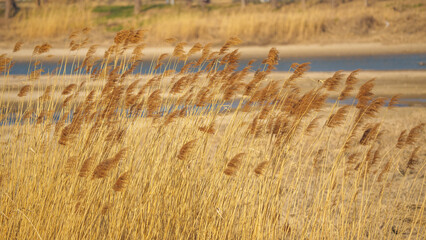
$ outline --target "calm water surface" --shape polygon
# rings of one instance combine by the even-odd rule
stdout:
[[[310,71],[328,71],[332,72],[340,70],[352,71],[356,69],[369,70],[380,70],[384,71],[389,70],[426,70],[426,54],[411,54],[403,55],[386,55],[364,56],[345,56],[323,57],[307,57],[285,58],[281,59],[277,67],[277,71],[288,71],[293,63],[311,62],[311,67]],[[9,73],[12,75],[24,75],[28,74],[28,70],[29,62],[16,62]],[[151,61],[146,61],[137,66],[134,73],[149,73],[151,66]],[[51,72],[58,67],[57,62],[45,62],[41,64],[45,73]],[[74,67],[70,62],[66,67],[65,74],[72,74]],[[253,71],[261,67],[261,57],[253,65]],[[247,64],[249,60],[241,60],[239,71]],[[179,71],[183,64],[177,66],[177,71]],[[165,68],[161,68],[158,73],[160,73],[165,70]]]

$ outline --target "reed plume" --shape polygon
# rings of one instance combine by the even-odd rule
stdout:
[[[16,52],[20,50],[24,42],[23,41],[20,41],[16,42],[16,43],[13,49],[13,52]]]
[[[374,83],[375,79],[371,79],[365,83],[360,87],[357,95],[356,96],[356,100],[357,98],[358,102],[356,106],[358,108],[364,108],[373,97],[375,95],[371,92],[374,86]]]
[[[30,108],[28,109],[23,113],[23,117],[22,118],[24,121],[30,119],[32,116],[34,112],[34,110]]]
[[[29,82],[30,81],[34,81],[40,78],[41,74],[45,71],[42,69],[39,69],[32,71],[28,77]]]
[[[407,138],[407,130],[403,130],[400,134],[397,141],[396,148],[401,149],[403,148],[406,142]]]
[[[294,70],[293,74],[284,82],[283,88],[285,88],[292,84],[292,82],[296,79],[301,77],[306,72],[310,69],[310,62],[308,62],[300,64],[296,63],[292,64],[291,68],[295,69]]]
[[[151,93],[149,97],[148,98],[147,102],[148,108],[148,117],[150,117],[154,116],[154,112],[156,112],[160,106],[161,104],[161,90],[159,89]]]
[[[219,51],[219,55],[222,55],[228,51],[230,47],[238,45],[242,43],[242,40],[237,37],[231,37],[221,48]]]
[[[360,69],[353,71],[348,75],[348,76],[345,83],[345,87],[339,95],[338,100],[343,100],[347,98],[350,94],[353,89],[354,89],[354,85],[358,82],[358,80],[356,76],[358,74],[359,70]]]
[[[65,173],[69,175],[69,174],[73,174],[72,173],[75,168],[77,164],[78,158],[78,156],[73,156],[69,157],[65,164],[64,170],[65,168]]]
[[[380,125],[380,123],[376,123],[378,124],[371,124],[366,127],[366,129],[363,134],[359,142],[359,143],[363,145],[367,145],[373,140],[377,137]]]
[[[25,96],[31,91],[32,87],[31,85],[27,85],[23,86],[20,90],[18,94],[19,97],[23,97]]]
[[[398,101],[401,96],[402,95],[398,94],[394,96],[390,99],[388,106],[389,109],[391,109],[396,105],[398,104]]]
[[[117,192],[121,192],[125,190],[125,189],[128,185],[130,181],[131,172],[129,171],[127,171],[125,172],[119,176],[119,177],[116,181],[112,188],[113,188],[113,190]]]
[[[224,174],[230,176],[234,175],[239,168],[240,168],[241,164],[242,157],[246,154],[244,153],[238,153],[228,162],[224,171]]]
[[[331,115],[326,123],[326,126],[332,128],[339,126],[344,123],[346,116],[350,107],[350,106],[345,105],[347,106],[342,106],[342,107],[338,109],[336,113]]]
[[[47,101],[51,99],[51,95],[53,86],[52,85],[48,85],[50,86],[47,86],[42,96],[39,97],[39,100],[42,101]]]
[[[123,148],[113,157],[103,161],[98,164],[94,170],[92,175],[92,179],[94,179],[105,178],[112,169],[118,166],[119,162],[124,159],[126,154],[127,154],[127,148]]]
[[[195,43],[197,44],[194,44],[192,48],[188,51],[188,57],[202,50],[203,48],[203,46],[199,43]]]
[[[212,95],[210,93],[210,89],[208,87],[204,87],[197,93],[196,100],[196,106],[202,107],[206,105],[211,99]]]
[[[408,161],[406,165],[406,169],[415,170],[415,166],[417,165],[418,161],[418,157],[417,155],[420,149],[420,146],[419,146],[415,148],[412,152]]]
[[[406,141],[406,144],[411,145],[412,145],[417,142],[420,136],[423,131],[423,129],[426,124],[425,123],[421,123],[416,126],[412,128],[408,134]]]
[[[84,161],[79,171],[79,177],[88,177],[90,173],[92,170],[94,163],[95,158],[92,156],[90,156]]]
[[[378,178],[378,182],[382,182],[384,177],[387,172],[389,172],[389,171],[391,167],[391,160],[388,160],[382,169],[382,170],[379,174]]]
[[[189,156],[191,152],[196,145],[196,139],[189,141],[184,144],[181,148],[178,154],[177,158],[182,161],[187,159]]]
[[[186,57],[184,49],[184,46],[187,44],[184,42],[180,42],[182,43],[178,43],[174,49],[174,50],[172,54],[174,56],[182,59]]]
[[[207,126],[203,126],[198,128],[199,130],[208,134],[213,134],[217,131],[216,130],[214,126],[214,122],[213,122]]]
[[[172,44],[178,41],[176,38],[168,38],[164,40],[166,43]]]
[[[268,57],[261,63],[268,65],[267,71],[271,71],[271,70],[275,69],[275,66],[278,65],[279,57],[279,51],[275,48],[271,48],[268,54]]]
[[[164,121],[164,126],[166,126],[175,121],[178,116],[179,116],[180,112],[180,110],[176,110],[166,116],[165,123]]]
[[[305,130],[305,134],[307,135],[311,135],[313,132],[318,126],[319,125],[318,122],[322,117],[323,116],[318,116],[314,118],[309,124],[306,128]]]
[[[66,95],[70,94],[75,90],[77,89],[77,85],[75,84],[70,84],[62,91],[62,95]]]
[[[257,177],[258,176],[263,175],[265,171],[267,166],[269,165],[269,161],[264,161],[260,163],[255,167],[254,171]]]
[[[336,72],[335,72],[333,76],[329,78],[326,79],[321,87],[326,89],[329,91],[335,91],[339,85],[339,84],[342,79],[344,75],[343,75],[341,70]]]

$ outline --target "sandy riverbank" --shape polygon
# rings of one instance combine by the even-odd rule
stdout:
[[[402,44],[388,45],[377,43],[355,43],[353,44],[330,44],[326,45],[320,44],[303,45],[257,46],[245,46],[239,47],[242,59],[248,59],[255,58],[260,59],[266,57],[270,49],[274,46],[280,53],[280,58],[291,57],[309,57],[332,56],[354,56],[402,54],[426,54],[426,43],[412,44]],[[57,48],[53,47],[49,52],[45,54],[46,61],[56,61],[60,59],[64,56],[72,56],[85,57],[87,49],[82,49],[72,52],[68,49],[61,48]],[[16,61],[28,61],[31,57],[34,49],[26,48],[14,53],[13,54],[12,45],[10,49],[0,49],[0,54],[6,54],[12,57]],[[163,53],[173,53],[173,47],[148,47],[143,50],[144,58],[149,59],[158,56]],[[97,50],[95,54],[96,57],[102,57],[107,48],[104,46],[100,46]],[[214,51],[220,50],[216,46],[213,50]],[[191,46],[187,46],[185,50],[188,51]],[[131,50],[127,51],[130,55]]]

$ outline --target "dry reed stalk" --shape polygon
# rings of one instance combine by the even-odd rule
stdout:
[[[182,92],[184,88],[185,88],[188,81],[188,76],[184,76],[180,78],[173,84],[173,85],[170,91],[171,94],[176,94]]]
[[[23,41],[20,41],[16,42],[16,43],[13,49],[13,52],[16,52],[20,50],[24,42]]]
[[[354,85],[358,82],[358,79],[356,77],[359,71],[359,68],[358,70],[352,71],[348,76],[345,83],[345,87],[339,95],[338,100],[343,100],[347,98],[350,94],[353,89],[354,89]]]
[[[203,47],[203,48],[201,57],[199,59],[195,65],[195,67],[197,67],[204,63],[207,60],[211,50],[211,45],[213,44],[209,43],[207,44]]]
[[[178,154],[177,158],[182,161],[187,159],[189,156],[192,150],[196,145],[197,138],[193,140],[189,141],[184,144],[181,148]]]
[[[384,177],[387,172],[389,172],[389,171],[391,167],[391,160],[388,160],[382,169],[383,170],[379,173],[378,180],[376,181],[381,182],[382,182]]]
[[[293,73],[284,83],[283,88],[285,88],[291,85],[294,80],[301,77],[304,73],[310,69],[310,62],[308,62],[300,64],[296,63],[292,64],[291,68],[295,69]]]
[[[14,61],[13,63],[12,58],[6,57],[6,54],[1,54],[0,57],[0,73],[5,73],[9,72],[11,68],[14,64]]]
[[[39,100],[42,101],[47,101],[51,99],[51,95],[53,86],[52,85],[48,85],[50,86],[47,86],[42,96],[39,97]]]
[[[407,138],[407,130],[403,130],[400,134],[397,141],[396,148],[401,149],[403,148],[406,142]]]
[[[362,145],[367,145],[373,140],[377,137],[379,131],[380,125],[380,123],[375,123],[377,124],[369,124],[366,128],[366,129],[363,134],[359,142]]]
[[[368,166],[367,171],[368,172],[370,172],[372,168],[376,165],[381,156],[380,151],[380,146],[374,151],[374,154],[371,158],[371,160]]]
[[[237,37],[231,37],[230,39],[226,41],[226,42],[221,48],[219,52],[219,55],[223,55],[230,47],[235,46],[236,46],[242,43],[242,40]]]
[[[239,168],[240,168],[241,164],[242,157],[246,154],[244,153],[238,153],[228,162],[224,171],[224,174],[230,176],[234,175]]]
[[[30,119],[32,116],[34,112],[34,110],[30,108],[28,109],[23,113],[23,117],[22,118],[24,121]]]
[[[116,181],[112,188],[113,188],[113,190],[117,192],[121,192],[125,190],[125,189],[128,185],[130,181],[131,172],[129,171],[127,171],[120,175],[120,176]]]
[[[127,88],[125,93],[125,97],[124,102],[125,100],[125,106],[126,108],[130,106],[135,104],[137,100],[137,97],[133,94],[136,89],[137,86],[140,81],[140,79],[138,79],[131,83]]]
[[[171,113],[167,115],[163,125],[166,126],[173,122],[179,117],[180,111],[181,110],[176,110]]]
[[[355,123],[359,126],[360,123],[369,118],[376,118],[379,111],[385,104],[386,103],[386,99],[384,98],[376,98],[369,104],[366,107],[363,103],[361,106],[356,105],[358,106],[356,107],[360,109],[359,110],[357,117],[355,119]],[[359,101],[358,105],[360,103]]]
[[[67,97],[62,104],[63,109],[64,108],[67,107],[69,103],[73,100],[75,96],[73,95],[71,95]]]
[[[31,91],[32,87],[31,85],[27,85],[23,86],[20,90],[18,94],[19,97],[23,97],[25,96]]]
[[[261,63],[268,65],[267,71],[269,71],[274,70],[276,65],[278,65],[279,57],[279,51],[275,48],[271,48],[268,54],[268,57]]]
[[[123,142],[126,134],[126,128],[122,127],[120,128],[111,130],[107,136],[106,135],[105,142],[118,143]]]
[[[374,83],[375,79],[371,79],[365,83],[360,87],[357,96],[356,94],[356,99],[358,99],[358,102],[356,106],[358,108],[362,108],[366,107],[369,101],[373,99],[374,94],[371,92],[374,87]]]
[[[290,125],[290,121],[288,117],[284,114],[280,114],[276,119],[273,124],[272,129],[272,134],[277,135],[283,136],[289,132]]]
[[[230,101],[238,91],[240,88],[244,86],[244,84],[240,83],[235,83],[233,84],[228,86],[225,90],[223,96],[223,100],[226,101]]]
[[[333,76],[329,78],[326,79],[321,87],[326,89],[329,91],[335,91],[339,85],[339,84],[342,79],[344,75],[343,75],[341,70],[336,72],[335,72]]]
[[[104,215],[105,215],[112,209],[113,205],[114,204],[109,203],[105,203],[102,207],[101,210],[101,214]]]
[[[406,141],[406,144],[411,145],[412,145],[417,142],[420,136],[423,131],[423,129],[426,124],[425,123],[421,123],[416,126],[412,128],[408,134]]]
[[[188,57],[191,56],[196,53],[202,50],[203,48],[203,46],[199,43],[195,43],[192,48],[188,51]]]
[[[318,126],[319,125],[318,122],[322,117],[323,116],[318,116],[314,118],[309,124],[306,128],[305,130],[305,134],[307,135],[311,135]]]
[[[195,106],[203,107],[208,103],[211,101],[212,95],[210,93],[210,89],[207,87],[203,87],[197,94],[195,104],[197,105]]]
[[[183,66],[179,72],[179,74],[184,74],[188,72],[191,67],[196,63],[193,62],[189,62]],[[170,69],[169,71],[173,71],[175,70]],[[171,72],[173,73],[175,72]]]
[[[207,126],[203,126],[198,128],[199,130],[208,134],[209,134],[213,135],[216,131],[215,127],[214,126],[214,121],[212,122]]]
[[[143,58],[143,54],[142,52],[143,50],[146,46],[147,45],[143,43],[138,45],[137,45],[132,52],[132,54],[134,58],[133,60],[137,60],[141,58],[142,56]]]
[[[417,155],[420,149],[420,146],[419,146],[415,148],[412,152],[408,161],[406,165],[406,169],[415,170],[415,166],[417,165],[418,161],[418,157]]]
[[[30,81],[34,81],[40,78],[41,74],[45,71],[42,69],[39,69],[32,71],[28,77],[29,82]]]
[[[187,107],[183,107],[179,112],[178,116],[180,117],[184,117],[187,116],[187,110],[188,112]]]
[[[266,105],[262,108],[260,113],[259,115],[259,119],[267,119],[267,118],[269,114],[272,109],[273,106],[268,104]]]
[[[64,169],[65,169],[65,173],[69,175],[72,174],[72,173],[76,166],[78,161],[78,156],[73,156],[69,157],[65,164]]]
[[[264,161],[260,163],[255,167],[254,172],[256,175],[257,176],[263,175],[266,169],[269,164],[269,161]]]
[[[338,109],[336,113],[331,115],[326,123],[326,126],[332,128],[339,126],[344,123],[346,116],[350,107],[350,106],[345,105],[347,106],[342,106],[342,107]]]
[[[246,87],[245,91],[243,95],[246,96],[251,96],[260,83],[262,81],[266,78],[267,74],[264,72],[256,72],[254,76],[253,80],[250,81],[246,86]]]
[[[66,95],[70,94],[75,90],[77,89],[77,85],[75,84],[70,84],[62,91],[62,95]]]
[[[92,179],[94,179],[105,178],[112,169],[118,166],[119,162],[124,159],[128,149],[127,148],[123,148],[113,157],[103,161],[98,164],[94,170],[92,175]]]
[[[158,89],[153,92],[152,92],[148,98],[147,103],[148,107],[147,109],[148,113],[148,117],[150,117],[154,116],[154,112],[156,112],[160,106],[161,104],[161,91],[162,90]]]
[[[179,42],[181,43],[178,43],[174,49],[173,54],[172,52],[172,56],[179,57],[177,58],[184,59],[186,56],[184,49],[184,46],[188,43],[183,42]]]
[[[44,120],[47,116],[48,117],[49,114],[48,113],[46,110],[43,110],[39,115],[37,118],[36,123],[37,124],[41,124]]]
[[[90,173],[92,170],[94,163],[95,158],[92,156],[90,156],[84,161],[80,169],[79,173],[79,177],[88,177]]]
[[[173,44],[178,41],[176,38],[168,38],[164,40],[166,43]]]
[[[392,109],[397,103],[398,105],[398,101],[401,96],[402,95],[398,94],[394,96],[390,99],[388,106],[389,109]]]
[[[257,130],[259,123],[259,117],[258,115],[254,117],[251,123],[248,128],[248,133],[251,134],[255,134]]]

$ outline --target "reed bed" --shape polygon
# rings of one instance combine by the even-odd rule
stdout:
[[[276,9],[269,4],[248,4],[243,10],[239,3],[230,4],[214,2],[204,7],[197,6],[190,7],[184,2],[177,1],[177,6],[162,5],[157,3],[145,3],[141,14],[134,16],[132,12],[132,5],[121,6],[129,2],[113,5],[97,3],[88,1],[73,4],[62,1],[49,2],[41,7],[33,7],[29,9],[23,9],[9,24],[5,24],[0,33],[3,39],[14,42],[20,39],[33,40],[54,40],[58,43],[62,43],[66,34],[70,31],[89,26],[96,30],[92,37],[96,37],[98,42],[102,44],[112,36],[117,31],[131,28],[136,29],[140,28],[151,29],[147,41],[151,45],[155,45],[164,38],[172,36],[184,41],[195,43],[199,41],[210,42],[216,45],[220,45],[229,38],[236,35],[244,39],[246,44],[259,45],[271,44],[330,43],[372,42],[395,43],[422,43],[426,35],[424,28],[426,5],[420,0],[412,0],[408,3],[400,0],[375,1],[368,7],[364,7],[364,1],[346,1],[333,8],[328,0],[321,3],[317,1],[308,1],[305,6],[298,1],[281,5]]]
[[[424,122],[410,123],[398,130],[383,116],[397,105],[398,96],[386,99],[373,95],[374,79],[363,83],[356,89],[358,69],[347,75],[339,71],[326,79],[319,79],[313,90],[301,91],[297,82],[309,69],[310,63],[294,63],[291,76],[280,81],[271,80],[270,76],[278,62],[278,52],[273,47],[265,56],[260,69],[253,69],[253,60],[242,70],[237,70],[240,54],[237,47],[242,41],[235,37],[229,39],[218,52],[213,52],[209,44],[196,44],[188,51],[184,50],[185,43],[167,39],[176,49],[152,59],[151,72],[142,74],[134,72],[143,57],[145,31],[139,30],[124,30],[117,33],[114,42],[101,59],[95,59],[96,45],[91,45],[84,60],[75,59],[72,54],[88,44],[88,28],[72,33],[69,38],[71,54],[63,57],[57,70],[46,74],[54,84],[46,86],[39,74],[44,74],[41,59],[48,54],[51,46],[46,43],[35,47],[26,81],[19,89],[1,88],[0,142],[1,146],[0,179],[0,235],[7,239],[245,239],[421,239],[426,233],[425,197]],[[9,70],[13,65],[12,56],[2,55],[0,61],[1,81],[10,82]],[[66,62],[74,62],[72,75],[66,77],[64,68]],[[328,94],[338,92],[338,100],[327,104]],[[13,90],[22,101],[12,102],[8,96]],[[340,101],[353,97],[353,105],[343,105]],[[126,49],[133,49],[133,55],[124,55]],[[393,132],[397,132],[397,137],[391,138]],[[183,62],[185,67],[176,67]]]

